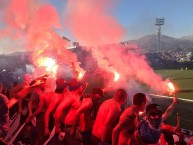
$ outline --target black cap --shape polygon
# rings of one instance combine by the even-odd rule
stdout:
[[[77,82],[74,84],[69,86],[69,90],[72,91],[76,90],[77,89],[84,84],[80,83],[82,82]]]
[[[156,104],[149,104],[146,108],[146,112],[148,115],[155,114],[155,113],[158,114],[162,113],[162,109],[160,105]]]
[[[64,78],[60,78],[56,80],[56,87],[55,92],[58,93],[63,93],[63,91],[68,85],[68,83],[64,81],[66,80]]]
[[[98,94],[102,97],[104,97],[104,94],[102,89],[100,88],[93,88],[92,90],[92,94]]]

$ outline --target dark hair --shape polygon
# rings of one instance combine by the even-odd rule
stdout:
[[[77,82],[77,83],[69,86],[69,90],[71,91],[75,91],[76,90],[81,86],[84,85],[80,82]]]
[[[147,99],[146,100],[146,95],[143,93],[138,93],[134,95],[133,99],[133,103],[134,105],[138,105],[139,106],[143,104],[141,103],[145,103]]]
[[[55,92],[61,94],[62,94],[64,90],[68,85],[68,83],[66,83],[64,78],[60,78],[56,80],[56,87]]]
[[[75,78],[74,78],[72,79],[67,83],[69,84],[68,89],[71,91],[73,91],[77,89],[84,84],[80,82]]]
[[[113,98],[116,100],[114,101],[121,102],[125,100],[127,96],[127,92],[123,89],[118,89],[115,94]]]
[[[174,142],[173,133],[171,132],[167,129],[162,129],[162,132],[166,141],[168,144],[169,145],[174,145]]]
[[[156,114],[162,114],[162,109],[160,105],[156,104],[150,104],[146,107],[146,111],[147,115]]]
[[[103,90],[100,88],[93,88],[92,90],[92,94],[98,94],[102,97],[104,97]]]

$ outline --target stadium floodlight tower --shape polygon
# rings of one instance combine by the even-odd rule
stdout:
[[[158,35],[157,40],[157,49],[159,52],[160,48],[160,42],[161,30],[161,26],[164,25],[164,18],[156,18],[156,20],[155,24],[157,27],[157,37]]]

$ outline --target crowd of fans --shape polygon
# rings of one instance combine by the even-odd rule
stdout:
[[[5,55],[0,55],[0,79],[2,84],[3,82],[4,88],[5,86],[4,91],[5,91],[12,86],[14,82],[21,82],[22,78],[21,77],[23,74],[27,72],[26,67],[27,64],[30,64],[27,56],[25,55],[7,55],[3,54]]]
[[[156,145],[178,144],[188,144],[184,139],[184,135],[181,131],[180,126],[180,117],[178,113],[177,118],[176,128],[164,123],[167,118],[172,114],[177,104],[177,98],[175,94],[171,105],[169,105],[165,112],[160,105],[148,102],[147,95],[141,92],[136,93],[133,97],[128,95],[125,89],[117,89],[114,93],[114,95],[107,99],[102,89],[97,86],[92,86],[92,90],[87,90],[89,84],[86,82],[81,82],[74,78],[68,81],[61,77],[55,79],[46,75],[33,79],[30,74],[24,74],[21,83],[15,85],[10,91],[10,95],[9,99],[2,92],[4,86],[0,83],[0,101],[1,105],[0,122],[0,136],[1,140],[0,144],[12,144],[16,145],[20,143],[32,145],[43,145],[46,141],[48,145],[58,145],[62,144],[67,145],[137,145],[158,144]],[[15,137],[8,138],[13,127],[13,123],[10,124],[9,119],[16,113],[20,116],[19,127],[21,129],[16,129]],[[127,97],[132,97],[132,101],[132,105],[128,106],[125,105]],[[178,138],[177,142],[173,136],[175,134]],[[12,119],[14,122],[18,119]],[[52,135],[52,130],[54,130],[54,134]]]
[[[162,59],[168,61],[174,61],[179,62],[192,61],[193,59],[193,57],[192,52],[180,51],[173,51],[169,52],[171,51],[167,51],[165,52],[160,52],[159,54]]]
[[[144,53],[150,65],[155,69],[182,69],[180,68],[187,69],[192,69],[193,67],[193,52],[179,51],[164,51],[166,52],[150,53]],[[3,84],[6,86],[10,85],[10,82],[16,81],[20,81],[21,77],[27,70],[26,65],[31,65],[29,58],[30,53],[21,53],[23,54],[13,55],[0,55],[0,78]],[[97,65],[96,61],[95,61],[90,53],[80,48],[79,47],[71,51],[77,54],[78,60],[83,63],[81,63],[81,66],[87,70],[93,71],[96,69]],[[5,79],[8,79],[12,81],[8,81]],[[6,68],[6,71],[2,71],[5,70]]]
[[[152,67],[156,69],[176,69],[185,68],[192,69],[193,63],[193,56],[192,54],[193,52],[177,51],[165,51],[167,52],[151,53],[147,53],[145,54],[147,58],[147,59]]]
[[[9,126],[12,127],[7,120],[9,115],[11,121],[16,112],[21,115],[20,126],[24,123],[24,129],[19,133],[17,137],[12,143],[17,144],[20,142],[24,142],[31,145],[42,145],[48,138],[55,125],[55,134],[48,143],[49,145],[63,144],[67,145],[70,144],[74,145],[78,144],[89,145],[107,145],[111,144],[115,145],[134,144],[140,144],[140,145],[152,143],[157,144],[187,144],[184,140],[184,135],[180,129],[180,115],[177,116],[177,123],[176,127],[164,123],[164,121],[173,111],[177,101],[175,96],[172,103],[164,113],[162,109],[158,104],[151,104],[147,106],[146,94],[138,93],[133,97],[133,105],[126,108],[124,104],[126,97],[131,97],[122,89],[118,89],[115,93],[115,95],[106,100],[102,89],[97,86],[94,87],[85,94],[86,89],[89,84],[80,82],[74,79],[67,82],[64,78],[60,78],[54,80],[45,76],[42,78],[36,78],[33,82],[30,75],[24,75],[26,71],[26,63],[30,64],[25,56],[11,56],[1,55],[0,58],[0,94],[1,111],[0,118],[1,118],[0,127],[0,136],[2,144],[9,141],[6,137],[10,131]],[[161,53],[147,54],[146,55],[149,61],[154,65],[160,66],[160,64],[164,65],[168,62],[175,63],[182,63],[177,60],[187,60],[187,52],[159,52]],[[142,118],[139,114],[145,110],[146,114]],[[152,127],[155,136],[152,137]],[[147,127],[149,123],[151,127]]]

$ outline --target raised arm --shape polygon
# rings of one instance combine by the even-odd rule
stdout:
[[[119,134],[124,127],[121,123],[118,123],[114,129],[113,128],[112,137],[112,145],[118,145],[119,135]]]
[[[32,109],[32,103],[33,99],[32,101],[33,93],[31,97],[30,95],[30,101],[29,99],[28,105],[29,115],[27,116],[31,116],[33,114]]]
[[[19,86],[15,88],[15,92],[14,95],[16,99],[17,97],[18,103],[19,113],[22,113],[22,104],[23,98],[26,98],[24,97],[28,95],[26,94],[29,94],[31,90],[31,88],[30,87],[26,85],[27,86],[17,85]],[[16,92],[17,91],[19,92]]]
[[[172,114],[177,103],[177,99],[176,94],[174,94],[173,101],[171,105],[170,105],[162,116],[162,120],[163,122]]]
[[[17,93],[18,98],[22,98],[22,99],[26,97],[24,96],[27,96],[30,92],[31,94],[31,92],[33,89],[33,87],[27,86],[26,87],[22,89],[22,90]]]
[[[57,108],[54,115],[55,119],[55,133],[59,133],[61,130],[60,126],[61,124],[61,120],[62,112],[70,107],[71,107],[71,106],[73,103],[74,99],[72,98],[70,97],[72,96],[65,96],[65,98],[60,104]]]
[[[180,116],[177,112],[177,117],[176,115],[177,119],[176,117],[177,121],[175,131],[175,132],[179,132],[180,130]]]
[[[44,95],[43,97],[44,93],[43,95],[40,95],[40,101],[39,102],[38,109],[33,113],[32,118],[42,112],[44,104],[44,98],[43,100]]]
[[[112,145],[118,145],[119,137],[120,132],[126,127],[124,126],[128,127],[127,126],[135,121],[136,117],[137,116],[133,113],[128,113],[126,114],[127,113],[123,114],[124,116],[120,118],[119,122],[113,130],[112,135]]]
[[[45,135],[49,135],[50,134],[49,127],[49,118],[51,113],[56,107],[59,101],[59,97],[58,96],[54,96],[52,100],[50,105],[48,107],[45,113],[44,121],[45,123],[45,132],[44,130]]]
[[[76,112],[76,116],[75,121],[73,125],[73,127],[71,131],[71,135],[74,135],[77,127],[78,125],[79,119],[81,114],[84,113],[84,112],[92,107],[92,102],[91,98],[84,98],[81,105]]]
[[[81,91],[80,97],[82,97],[82,96],[86,90],[88,86],[88,82],[86,82],[83,87],[82,89],[82,93]]]
[[[29,123],[31,119],[37,115],[42,112],[44,104],[44,102],[43,98],[45,94],[43,94],[39,96],[39,104],[37,110],[27,118],[26,123]],[[29,107],[29,106],[28,105],[28,107]]]

